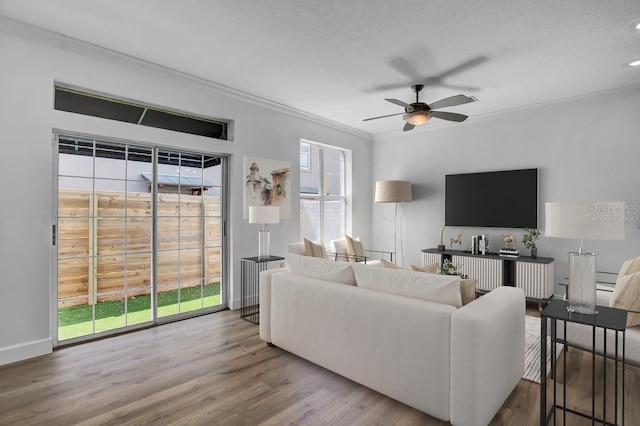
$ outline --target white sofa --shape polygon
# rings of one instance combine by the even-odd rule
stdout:
[[[456,425],[485,425],[489,423],[522,376],[524,368],[524,340],[525,298],[522,290],[511,287],[502,287],[462,307],[383,292],[356,285],[355,277],[342,272],[339,278],[319,279],[318,268],[314,267],[309,271],[290,271],[286,268],[263,271],[260,276],[260,336],[263,340],[435,417]],[[392,271],[344,262],[332,262],[315,259],[310,262],[330,262],[333,268],[365,268],[382,273],[411,273],[407,271]],[[417,273],[423,275],[425,280],[443,280],[442,276]],[[446,277],[453,280],[459,295],[459,277]]]

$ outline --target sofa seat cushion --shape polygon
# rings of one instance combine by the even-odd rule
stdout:
[[[357,286],[387,293],[426,300],[458,307],[462,306],[462,301],[460,289],[460,278],[456,276],[439,275],[403,270],[397,270],[382,268],[371,268],[365,265],[353,264],[353,270]]]
[[[302,256],[289,253],[286,257],[287,268],[290,273],[307,277],[320,279],[327,281],[333,281],[344,284],[355,285],[356,283],[351,263],[341,262],[337,262],[324,259],[306,256]]]

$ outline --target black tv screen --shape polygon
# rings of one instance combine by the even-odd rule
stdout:
[[[445,175],[445,225],[452,226],[489,227],[512,228],[537,228],[538,200],[538,169],[515,170],[463,174]]]

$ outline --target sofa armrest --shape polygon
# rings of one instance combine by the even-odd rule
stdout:
[[[283,273],[289,270],[285,267],[281,268],[268,269],[260,272],[259,283],[259,292],[260,310],[259,314],[260,328],[260,338],[269,343],[271,342],[271,288],[272,276],[277,273]]]
[[[485,425],[490,423],[492,419],[523,375],[524,370],[525,330],[525,296],[522,289],[507,286],[498,288],[462,307],[452,314],[451,369],[451,423],[458,425]]]

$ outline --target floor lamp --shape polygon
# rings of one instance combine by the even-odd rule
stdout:
[[[596,307],[596,254],[585,252],[583,246],[584,239],[599,240],[617,240],[624,239],[625,235],[624,219],[625,207],[625,202],[546,202],[545,207],[545,236],[559,238],[567,238],[580,239],[580,247],[578,252],[568,252],[569,272],[568,299],[569,303],[568,310],[572,312],[587,314],[597,314]]]
[[[394,252],[397,257],[397,215],[398,203],[412,201],[412,193],[411,184],[409,181],[399,180],[388,180],[384,181],[377,181],[376,184],[374,201],[377,203],[395,203],[394,218]],[[404,257],[402,254],[402,262],[404,262]]]

